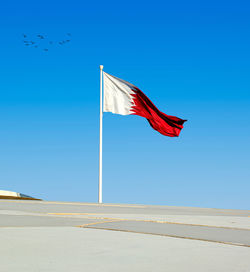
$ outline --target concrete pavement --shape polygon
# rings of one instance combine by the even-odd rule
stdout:
[[[199,208],[137,205],[76,203],[0,200],[0,271],[94,271],[202,271],[250,271],[250,211],[244,210],[230,210]]]
[[[184,272],[188,271],[197,272],[220,272],[224,271],[229,272],[245,272],[250,271],[250,263],[249,259],[250,253],[249,248],[192,240],[165,237],[131,233],[89,229],[84,229],[69,227],[33,227],[23,228],[4,228],[0,230],[0,272],[14,272],[18,271],[33,272],[80,272],[84,271],[89,272],[153,272],[164,272],[168,271],[175,272]]]

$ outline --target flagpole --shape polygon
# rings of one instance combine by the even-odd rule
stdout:
[[[98,203],[101,204],[102,202],[102,138],[103,120],[103,83],[103,65],[100,65],[100,121],[99,144],[99,188]]]

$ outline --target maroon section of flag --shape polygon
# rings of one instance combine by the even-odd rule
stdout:
[[[134,105],[131,110],[133,112],[132,114],[138,115],[146,118],[153,129],[164,135],[171,137],[175,137],[179,136],[180,132],[183,127],[184,122],[188,120],[184,120],[177,117],[168,115],[160,111],[142,91],[136,87],[133,89],[134,93],[133,95],[132,93]]]

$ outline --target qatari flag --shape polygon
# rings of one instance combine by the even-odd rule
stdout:
[[[113,76],[104,72],[104,112],[111,112],[115,114],[128,115],[138,115],[147,119],[152,128],[164,135],[172,137],[176,137],[179,136],[180,132],[183,127],[183,123],[188,120],[181,119],[177,117],[168,115],[160,111],[150,100],[142,91],[132,84],[128,82]]]

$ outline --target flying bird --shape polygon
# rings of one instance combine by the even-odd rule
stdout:
[[[43,36],[39,34],[39,35],[36,36],[40,38],[40,39],[44,39],[44,36]]]

